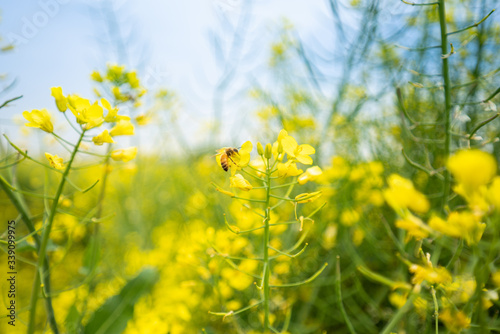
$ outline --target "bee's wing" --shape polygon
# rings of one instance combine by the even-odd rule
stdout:
[[[222,149],[218,149],[220,150],[215,150],[215,152],[218,152],[213,155],[209,157],[212,158],[222,154],[223,153]]]
[[[211,158],[219,156],[223,154],[223,152],[219,152],[211,156]]]
[[[215,157],[224,153],[225,152],[225,148],[223,148],[221,149],[215,150],[217,153],[211,156],[211,158]]]

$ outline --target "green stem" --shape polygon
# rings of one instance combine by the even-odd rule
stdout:
[[[26,205],[20,196],[11,190],[12,186],[2,177],[0,175],[0,185],[16,208],[20,214],[35,242],[35,246],[38,251],[40,247],[40,239],[35,228],[32,220],[29,213]],[[48,296],[45,300],[45,305],[47,312],[48,317],[51,324],[55,324],[55,320],[51,297],[50,276],[50,271],[48,259],[43,262],[43,271],[47,273],[44,283],[45,288]],[[39,280],[35,280],[33,285],[39,286]],[[53,332],[57,333],[57,329]],[[33,299],[33,295],[30,297]],[[20,242],[21,240],[16,242]]]
[[[270,193],[271,187],[271,173],[270,162],[267,158],[267,170],[266,168],[267,178],[266,187],[267,187],[265,208],[264,231],[264,235],[263,260],[264,264],[263,281],[264,307],[264,332],[268,331],[270,327],[269,316],[270,286],[269,282],[270,274],[269,246],[270,234],[269,228],[270,214],[271,209],[269,207],[271,195]]]
[[[72,165],[80,144],[83,138],[85,131],[83,131],[80,136],[78,142],[73,151],[62,177],[54,199],[52,205],[47,222],[46,226],[43,232],[42,239],[38,255],[37,267],[35,271],[35,275],[30,304],[30,313],[28,330],[28,334],[33,334],[35,330],[36,306],[37,305],[38,293],[40,286],[39,281],[45,281],[45,277],[49,273],[43,272],[43,277],[40,276],[40,269],[43,265],[46,258],[47,247],[52,226],[58,206],[59,199],[61,195]],[[54,314],[49,314],[49,319],[52,330],[55,334],[59,333],[55,319]],[[50,313],[50,309],[46,311]]]
[[[396,326],[406,313],[412,308],[413,304],[413,302],[418,295],[418,294],[414,293],[410,293],[410,295],[407,301],[394,315],[389,322],[385,327],[381,333],[382,334],[387,334],[391,333],[393,328]]]
[[[451,88],[449,74],[449,69],[448,58],[444,58],[442,61],[442,71],[444,83],[444,90],[445,108],[444,112],[445,122],[445,136],[444,159],[445,162],[450,154],[450,146],[451,142],[450,129],[451,122],[450,118],[451,104]],[[439,5],[438,8],[440,25],[441,39],[441,46],[442,54],[444,55],[448,53],[448,46],[446,22],[445,0],[438,0]],[[451,177],[449,171],[445,170],[445,174],[443,196],[443,208],[447,205],[450,192]]]
[[[336,272],[337,277],[336,278],[336,283],[337,301],[338,305],[340,308],[342,315],[347,326],[351,334],[355,334],[356,332],[348,316],[342,301],[341,279],[340,260],[340,256],[337,255]]]
[[[436,295],[436,290],[435,292],[434,286],[431,286],[431,292],[434,304],[434,310],[435,324],[435,328],[436,334],[440,333],[439,332],[438,328],[439,324],[439,307]]]

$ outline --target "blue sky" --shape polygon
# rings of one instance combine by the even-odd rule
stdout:
[[[243,0],[195,0],[171,1],[147,0],[135,1],[121,0],[109,1],[99,0],[87,1],[65,0],[24,1],[3,1],[0,5],[2,20],[0,24],[0,33],[4,42],[15,41],[16,50],[0,55],[0,73],[9,75],[2,83],[4,86],[12,80],[16,79],[16,85],[8,93],[1,96],[2,101],[13,96],[24,95],[22,99],[15,102],[11,107],[2,109],[0,131],[15,136],[20,131],[12,118],[26,110],[46,108],[55,112],[55,105],[50,93],[50,87],[61,86],[65,93],[77,93],[86,97],[93,97],[89,75],[93,69],[102,69],[107,62],[122,62],[138,67],[146,85],[152,89],[162,86],[174,89],[178,94],[182,103],[182,116],[183,128],[188,137],[195,133],[202,134],[198,139],[203,141],[203,128],[211,118],[213,90],[223,71],[217,65],[210,39],[210,31],[218,33],[222,41],[228,42],[231,36],[221,29],[221,18],[226,18],[230,24],[237,24]],[[275,39],[277,30],[285,17],[293,23],[303,39],[320,39],[325,32],[327,16],[326,1],[273,0],[269,1],[253,1],[252,17],[241,54],[251,55],[241,62],[231,88],[236,92],[248,86],[248,73],[258,75],[266,70],[270,42]],[[107,32],[110,18],[102,16],[102,8],[111,8],[118,16],[121,34],[134,36],[124,46],[128,54],[126,59],[118,59]],[[229,122],[236,117],[250,117],[253,110],[244,104],[244,99],[235,99],[227,105],[225,112]]]

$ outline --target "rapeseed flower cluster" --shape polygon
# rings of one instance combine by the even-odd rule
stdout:
[[[96,146],[100,146],[106,143],[111,144],[115,143],[114,138],[120,136],[128,136],[134,134],[134,125],[130,122],[130,117],[118,114],[119,109],[113,106],[104,97],[98,101],[92,102],[75,94],[64,95],[61,87],[53,87],[51,90],[57,107],[60,112],[64,113],[69,109],[75,118],[76,122],[81,126],[82,134],[92,129],[101,127],[104,124],[109,124],[109,130],[105,129],[100,133],[92,137],[92,141]],[[49,133],[53,133],[54,129],[52,118],[46,109],[22,112],[27,121],[26,126],[39,128],[44,131]],[[127,149],[121,149],[110,153],[113,160],[126,162],[134,159],[138,148],[132,147]],[[63,159],[47,152],[45,155],[51,166],[57,169],[64,169]]]
[[[103,96],[107,92],[111,92],[114,99],[117,105],[127,102],[132,102],[135,108],[141,105],[141,97],[146,93],[146,89],[142,87],[135,71],[127,71],[124,65],[108,64],[106,70],[102,73],[95,71],[91,75],[91,79],[100,86],[94,90],[97,96]]]
[[[406,243],[413,239],[420,241],[429,238],[438,239],[445,236],[451,238],[458,239],[477,250],[487,227],[488,218],[498,212],[498,185],[497,166],[494,158],[488,153],[473,149],[460,151],[450,157],[447,166],[456,183],[452,188],[466,204],[446,212],[445,219],[438,212],[430,212],[429,200],[421,193],[415,189],[411,181],[395,174],[388,177],[388,188],[383,192],[387,204],[399,215],[395,223],[396,228],[406,231]],[[471,319],[463,308],[471,302],[473,296],[477,294],[477,277],[470,273],[452,275],[445,267],[432,265],[431,254],[424,255],[421,249],[423,264],[408,263],[410,272],[412,276],[412,284],[430,286],[436,306],[438,302],[437,294],[441,294],[440,303],[439,319],[447,328],[450,332],[457,333],[469,327],[471,323]],[[497,291],[484,288],[480,292],[480,307],[488,309],[499,299]],[[409,296],[405,295],[392,296],[392,304],[401,307]],[[413,302],[416,308],[418,303],[422,307],[422,302],[414,298]],[[461,254],[459,249],[453,259]],[[490,280],[495,284],[493,275]]]
[[[254,283],[261,292],[261,300],[229,300],[225,306],[230,310],[226,312],[211,312],[225,318],[248,310],[262,304],[262,310],[259,314],[265,332],[275,325],[276,313],[282,312],[286,313],[287,303],[283,303],[283,296],[278,293],[270,294],[270,286],[278,288],[287,286],[282,276],[290,273],[290,260],[300,255],[306,250],[307,244],[303,244],[305,236],[285,250],[279,250],[287,245],[278,237],[291,224],[300,224],[300,233],[305,222],[312,221],[311,217],[314,212],[306,217],[297,215],[298,205],[315,201],[322,196],[321,191],[300,193],[294,196],[292,192],[295,186],[318,180],[323,173],[320,167],[314,166],[303,170],[302,165],[312,165],[315,150],[311,145],[298,143],[287,131],[281,130],[276,141],[265,145],[256,143],[258,158],[252,160],[251,155],[254,145],[248,140],[239,149],[225,147],[219,150],[216,156],[216,163],[225,170],[230,170],[229,183],[231,188],[250,194],[243,197],[214,184],[216,190],[246,204],[242,207],[231,205],[232,216],[237,220],[233,225],[224,217],[228,231],[216,232],[210,231],[206,234],[210,236],[211,254],[223,259],[227,266],[223,268],[220,275],[224,279],[219,287],[222,296],[226,301],[232,297],[229,289],[248,290]],[[283,203],[292,203],[296,218],[288,223],[281,212],[288,212],[285,208],[277,210]],[[309,279],[302,282],[294,283],[290,286],[300,286],[316,278],[325,268],[326,264]],[[259,236],[258,240],[245,236],[248,234]],[[263,248],[263,254],[256,255],[256,250]],[[289,189],[284,192],[276,192],[282,188]],[[235,239],[229,237],[230,233],[237,235]],[[243,301],[249,306],[244,308]]]

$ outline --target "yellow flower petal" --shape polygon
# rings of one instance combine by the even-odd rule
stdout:
[[[448,168],[455,178],[457,182],[464,185],[466,191],[470,192],[475,190],[481,186],[488,184],[495,175],[497,170],[496,162],[492,155],[479,150],[474,149],[472,150],[463,150],[458,152],[449,158],[447,166]]]
[[[102,133],[92,138],[92,140],[96,146],[97,145],[99,146],[104,144],[102,143],[114,143],[114,142],[111,136],[109,135],[108,130],[104,130]]]
[[[488,190],[488,199],[491,205],[492,204],[495,208],[495,209],[500,211],[500,176],[496,176],[498,177],[495,177],[491,185]]]
[[[470,212],[465,211],[461,212],[451,212],[448,217],[447,222],[438,217],[432,217],[429,222],[429,227],[445,235],[456,238],[464,238],[469,245],[479,242],[486,226],[485,224],[480,222],[479,217]]]
[[[292,157],[295,157],[295,150],[297,149],[298,145],[296,141],[293,137],[286,135],[288,136],[283,137],[281,141],[281,143],[285,152]]]
[[[297,155],[296,158],[297,161],[303,164],[310,165],[313,163],[313,159],[310,157],[306,155],[304,155],[300,154],[302,155]]]
[[[243,143],[240,150],[239,151],[239,161],[237,162],[239,169],[246,166],[250,161],[250,154],[253,148],[252,142],[248,141],[244,143]]]
[[[46,152],[45,155],[51,166],[55,168],[56,169],[61,170],[65,168],[63,163],[63,159],[59,157],[56,155],[51,155],[51,154]]]
[[[458,333],[463,330],[470,327],[471,319],[467,317],[463,311],[459,311],[447,309],[439,313],[439,318],[445,325],[447,329],[453,333]]]
[[[430,207],[430,205],[426,197],[415,189],[411,181],[396,174],[391,174],[388,179],[389,188],[384,191],[384,196],[389,206],[399,213],[402,210],[410,209],[420,213],[424,213],[428,211]]]
[[[295,176],[299,175],[303,172],[302,169],[298,169],[295,162],[292,161],[294,160],[289,160],[285,163],[278,163],[278,176],[280,177]]]
[[[133,135],[134,133],[134,127],[132,123],[128,120],[121,120],[117,122],[117,124],[110,130],[110,135],[114,137],[116,136],[127,135]]]
[[[282,129],[279,134],[278,137],[278,142],[281,142],[283,138],[287,137],[288,135],[287,131],[283,129]]]
[[[45,108],[40,110],[32,110],[31,112],[25,111],[23,113],[23,117],[29,122],[24,124],[27,125],[25,126],[39,128],[44,131],[49,133],[53,133],[53,125],[51,121],[51,116]]]
[[[230,178],[230,187],[234,188],[238,188],[242,190],[247,191],[251,190],[253,188],[251,184],[240,174],[236,174],[235,176],[231,177]]]
[[[305,144],[303,144],[298,147],[299,149],[300,154],[307,155],[315,154],[315,150],[311,145]]]
[[[135,158],[135,157],[137,153],[137,147],[130,147],[130,148],[114,150],[111,154],[111,158],[116,161],[120,161],[127,162]]]
[[[93,71],[91,75],[91,79],[97,82],[103,82],[103,79],[101,75],[98,71]]]
[[[419,266],[419,265],[414,264],[410,266],[409,271],[414,275],[412,279],[412,284],[421,284],[424,280],[431,284],[435,284],[448,283],[452,281],[451,274],[443,267],[439,267],[435,268]]]
[[[55,98],[56,104],[57,107],[59,111],[64,112],[67,110],[68,106],[68,102],[66,98],[62,93],[62,88],[60,87],[52,87],[51,90],[51,95]]]
[[[316,166],[309,168],[306,171],[306,172],[299,176],[298,180],[299,184],[303,185],[309,181],[313,181],[315,180],[323,173],[320,167]]]

